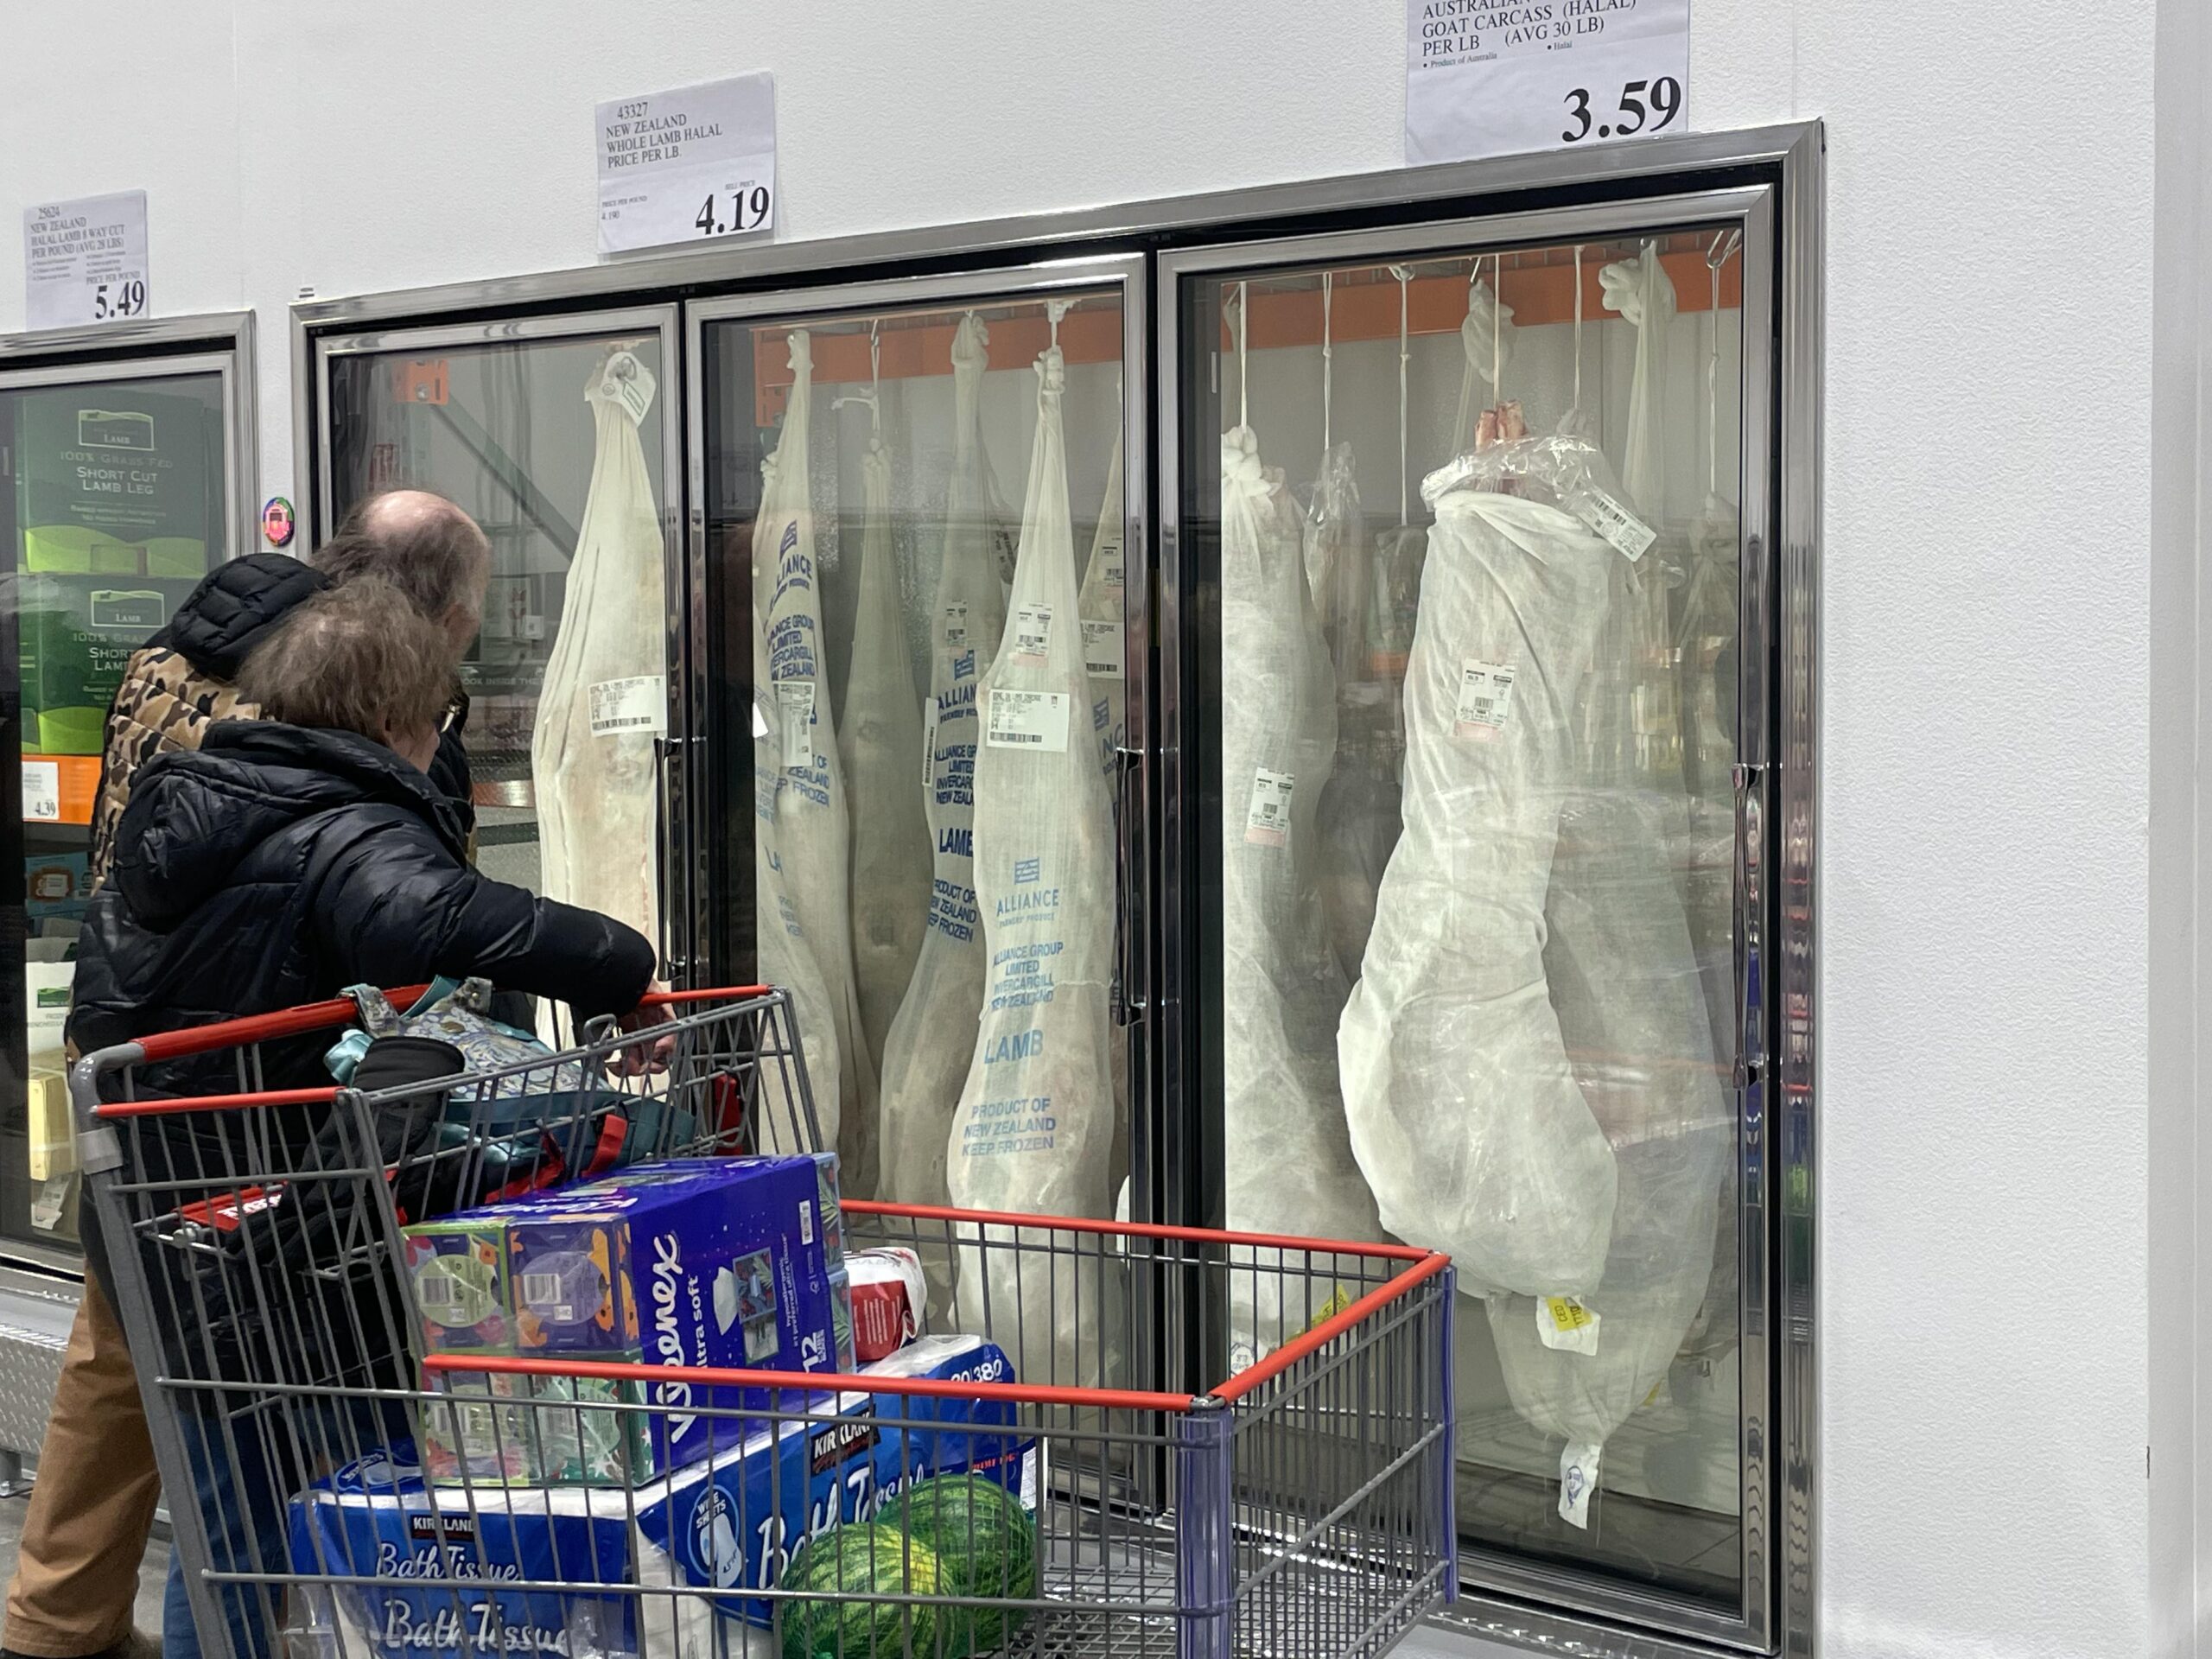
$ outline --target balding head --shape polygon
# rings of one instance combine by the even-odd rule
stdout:
[[[340,587],[359,576],[373,575],[397,588],[421,613],[444,629],[458,658],[480,628],[491,551],[483,532],[464,511],[442,496],[418,490],[398,490],[370,496],[357,503],[310,563]]]

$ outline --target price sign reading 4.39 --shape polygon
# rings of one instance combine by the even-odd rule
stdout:
[[[1408,162],[1445,161],[1565,147],[1581,148],[1688,130],[1688,0],[1408,0],[1406,151]]]
[[[772,230],[775,218],[776,154],[772,75],[761,72],[721,81],[601,104],[597,107],[600,250],[613,252]]]

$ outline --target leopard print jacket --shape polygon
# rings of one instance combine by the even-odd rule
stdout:
[[[159,753],[199,747],[207,727],[220,719],[258,717],[258,707],[242,697],[232,683],[198,671],[181,652],[150,645],[135,652],[128,662],[105,723],[100,779],[92,816],[92,845],[87,864],[91,885],[96,888],[105,879],[113,858],[117,830],[139,768]]]

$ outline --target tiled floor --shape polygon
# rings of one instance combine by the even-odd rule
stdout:
[[[149,1544],[142,1573],[137,1605],[137,1621],[140,1630],[157,1637],[161,1630],[162,1588],[168,1561],[168,1545],[158,1537]],[[28,1500],[27,1493],[0,1499],[0,1585],[13,1582],[19,1541]]]

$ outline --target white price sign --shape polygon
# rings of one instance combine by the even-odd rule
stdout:
[[[776,146],[772,74],[760,73],[596,105],[601,252],[609,253],[770,230],[775,217]]]
[[[1407,0],[1406,157],[1409,164],[1560,148],[1580,148],[1688,130],[1688,0]]]
[[[149,303],[146,193],[138,191],[27,207],[23,219],[28,326],[33,330],[78,327],[145,315]]]

